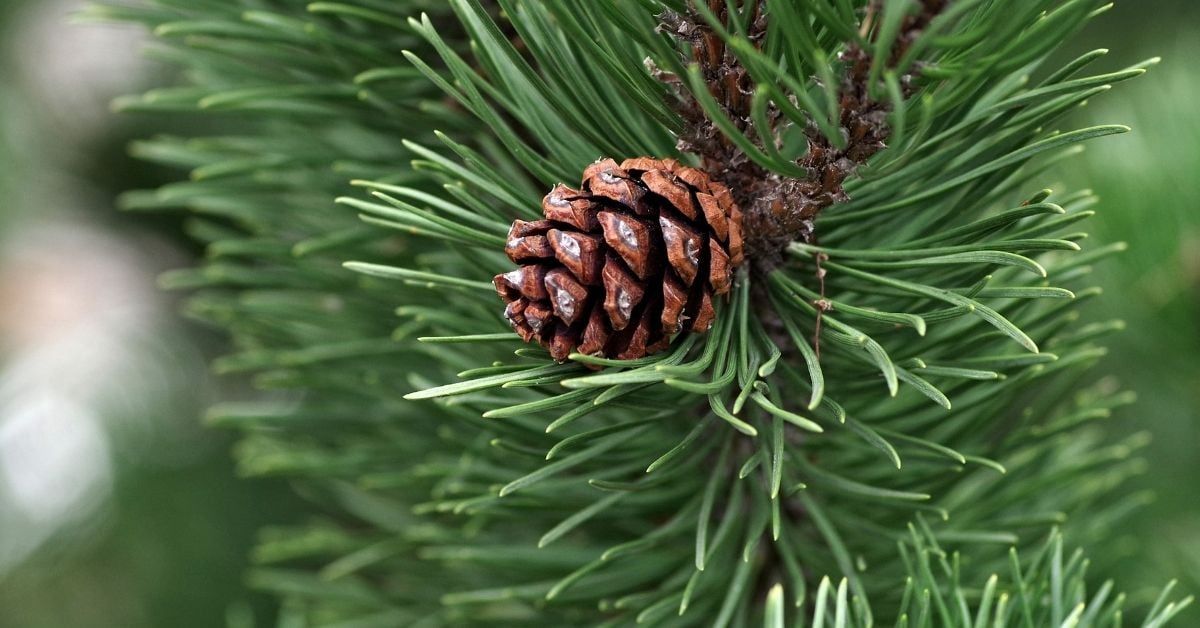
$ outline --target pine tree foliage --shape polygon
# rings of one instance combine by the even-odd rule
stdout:
[[[916,0],[694,3],[677,0],[535,1],[149,0],[92,8],[87,17],[143,23],[157,35],[150,54],[183,69],[182,83],[118,101],[120,110],[182,115],[208,131],[138,143],[137,155],[190,170],[191,179],[123,197],[126,209],[190,211],[190,233],[209,247],[204,265],[164,276],[164,285],[195,291],[187,313],[227,329],[237,350],[215,364],[222,373],[251,373],[265,393],[261,401],[217,406],[210,421],[246,434],[236,451],[244,474],[289,477],[321,513],[302,525],[264,531],[250,582],[282,599],[282,625],[510,625],[1117,626],[1125,612],[1160,627],[1190,602],[1169,592],[1127,607],[1109,582],[1097,589],[1077,544],[1100,543],[1146,496],[1121,494],[1121,481],[1145,468],[1136,453],[1144,434],[1113,442],[1102,421],[1133,397],[1087,373],[1120,322],[1078,323],[1093,266],[1121,245],[1088,242],[1080,227],[1097,201],[1088,191],[1042,191],[1046,166],[1076,153],[1083,140],[1128,130],[1118,125],[1071,129],[1068,113],[1154,63],[1089,75],[1102,50],[1050,69],[1047,55],[1106,7],[1100,0],[956,0],[945,4],[918,33],[903,30],[926,6]],[[600,157],[669,157],[700,164],[678,146],[701,110],[709,135],[771,181],[802,182],[814,176],[801,165],[810,145],[848,146],[840,92],[853,51],[866,57],[864,89],[887,131],[886,149],[846,168],[845,186],[775,263],[745,266],[709,334],[680,336],[667,352],[628,362],[576,354],[562,365],[509,331],[489,278],[512,267],[502,251],[510,222],[538,217],[541,195]],[[748,116],[715,98],[680,26],[713,34],[749,79]]]

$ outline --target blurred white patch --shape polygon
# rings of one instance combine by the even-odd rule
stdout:
[[[0,375],[0,530],[0,574],[21,560],[62,525],[89,514],[109,496],[112,478],[110,432],[120,417],[103,412],[118,406],[128,412],[133,406],[120,402],[124,390],[144,391],[143,379],[161,369],[147,359],[142,335],[159,327],[152,283],[124,242],[83,226],[52,223],[10,235],[0,256],[0,354],[4,357]]]
[[[139,52],[146,37],[144,32],[135,26],[108,24],[73,24],[71,18],[87,5],[86,0],[37,0],[21,18],[23,26],[15,31],[15,41],[11,42],[21,67],[23,82],[51,117],[65,134],[94,133],[100,131],[110,118],[108,103],[114,96],[137,89],[145,72],[146,62]]]
[[[49,390],[29,391],[10,403],[0,425],[0,506],[0,527],[9,532],[0,541],[0,573],[17,564],[64,524],[91,513],[107,499],[112,484],[108,440],[95,414],[87,408]]]
[[[53,522],[70,513],[78,502],[91,495],[91,499],[102,498],[107,494],[109,475],[107,441],[95,415],[86,408],[50,391],[31,392],[11,408],[12,412],[0,430],[0,466],[14,505],[34,522]]]

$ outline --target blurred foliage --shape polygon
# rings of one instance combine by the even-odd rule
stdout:
[[[255,532],[267,523],[291,517],[296,505],[290,491],[268,482],[237,479],[230,459],[231,435],[199,426],[201,413],[214,387],[204,376],[203,363],[218,351],[218,336],[176,323],[151,340],[170,355],[159,355],[144,369],[171,366],[175,390],[156,399],[140,398],[117,406],[139,410],[123,416],[106,417],[115,468],[110,503],[57,531],[35,553],[7,574],[0,570],[0,626],[5,628],[223,626],[227,612],[254,612],[265,618],[272,612],[268,599],[247,593],[242,580]],[[137,118],[107,115],[101,128],[86,138],[71,135],[81,124],[69,117],[80,105],[44,102],[49,95],[30,86],[29,73],[48,61],[33,57],[38,52],[23,48],[35,11],[69,9],[69,3],[0,0],[0,165],[0,248],[9,236],[28,226],[54,220],[117,236],[129,250],[141,251],[151,274],[182,263],[199,250],[182,233],[178,216],[130,216],[111,211],[111,199],[121,190],[165,182],[165,173],[129,156],[127,146],[142,130]],[[115,396],[138,396],[139,382],[112,391]],[[77,36],[79,26],[61,25],[64,39]],[[0,368],[12,356],[0,352]]]
[[[1110,57],[1118,65],[1158,54],[1165,59],[1133,90],[1115,90],[1082,111],[1080,123],[1117,119],[1130,125],[1134,132],[1088,147],[1083,159],[1074,162],[1062,176],[1069,188],[1090,185],[1102,200],[1097,217],[1090,222],[1094,237],[1106,242],[1127,241],[1128,250],[1094,277],[1108,296],[1097,300],[1090,311],[1100,319],[1121,318],[1128,324],[1126,330],[1108,340],[1110,354],[1103,367],[1139,395],[1137,404],[1117,415],[1130,429],[1147,430],[1155,437],[1145,452],[1150,470],[1136,482],[1155,493],[1155,500],[1132,519],[1125,532],[1144,541],[1149,555],[1127,556],[1119,568],[1128,587],[1157,585],[1155,574],[1172,573],[1182,576],[1181,586],[1192,592],[1200,590],[1200,437],[1200,261],[1200,107],[1200,74],[1195,63],[1200,57],[1200,4],[1190,0],[1125,0],[1100,21],[1065,56],[1104,44],[1112,46]],[[1200,609],[1192,608],[1181,623],[1200,626]]]
[[[177,468],[154,466],[123,468],[116,479],[116,491],[110,511],[100,518],[52,539],[42,553],[0,582],[0,625],[6,628],[105,627],[207,627],[223,625],[227,610],[256,609],[262,616],[270,609],[266,600],[253,599],[244,591],[243,576],[255,529],[289,511],[288,493],[234,477],[226,452],[229,442],[223,438],[204,445],[207,453]]]

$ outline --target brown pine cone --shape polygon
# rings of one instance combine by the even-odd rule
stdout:
[[[598,160],[585,170],[580,191],[558,184],[542,201],[544,220],[513,222],[505,252],[520,268],[493,278],[498,293],[506,303],[505,317],[526,342],[537,340],[560,362],[572,352],[631,360],[666,349],[674,335],[685,331],[706,332],[714,319],[713,298],[730,292],[734,269],[743,262],[742,214],[727,188],[699,170],[672,161],[641,157],[618,163],[611,159]]]

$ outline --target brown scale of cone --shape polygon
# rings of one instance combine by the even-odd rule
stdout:
[[[543,199],[543,220],[513,222],[504,251],[519,268],[494,277],[495,288],[506,304],[504,315],[523,340],[544,345],[555,359],[563,362],[571,352],[621,359],[635,359],[664,350],[675,335],[686,332],[706,332],[713,324],[715,299],[731,291],[734,270],[743,262],[742,215],[729,189],[702,171],[673,161],[641,157],[618,163],[611,159],[598,160],[585,170],[579,191],[559,184]]]

